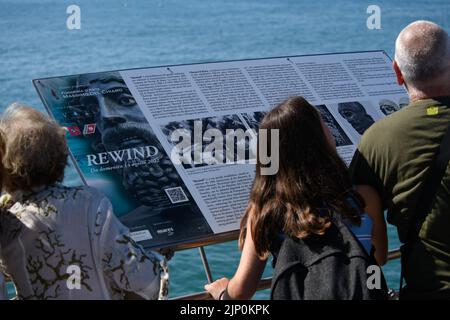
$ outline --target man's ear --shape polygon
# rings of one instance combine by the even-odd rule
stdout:
[[[396,74],[397,82],[400,86],[404,85],[405,83],[403,76],[398,65],[396,61],[394,59],[393,64],[393,68]]]

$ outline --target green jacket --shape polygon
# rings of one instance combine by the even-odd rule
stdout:
[[[400,240],[405,241],[409,218],[413,209],[417,206],[419,196],[432,162],[445,132],[450,124],[450,97],[440,97],[432,99],[420,100],[377,122],[368,129],[363,136],[350,166],[350,170],[355,184],[367,184],[376,188],[381,195],[384,209],[387,209],[387,221],[397,227]],[[413,247],[405,269],[406,291],[411,298],[450,298],[450,166],[448,166],[437,192],[435,203],[425,219],[419,234],[419,241]]]

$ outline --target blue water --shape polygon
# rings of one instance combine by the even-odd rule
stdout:
[[[138,67],[211,61],[334,52],[383,49],[392,56],[394,42],[397,34],[407,24],[418,19],[426,19],[434,21],[450,31],[450,0],[423,1],[413,0],[405,1],[383,0],[372,1],[306,0],[254,0],[250,1],[238,0],[136,0],[132,1],[80,0],[0,0],[0,111],[15,100],[43,109],[31,83],[32,78]],[[201,290],[206,281],[198,251],[194,249],[177,253],[171,262],[171,297]],[[232,275],[239,261],[239,255],[236,242],[206,247],[214,278]],[[69,31],[66,27],[66,9],[71,3],[81,6],[81,30]],[[370,30],[366,28],[367,8],[371,3],[381,7],[381,30]],[[384,268],[390,286],[398,288],[399,261],[393,261]],[[389,228],[390,248],[399,247],[395,229]],[[67,170],[66,182],[70,184],[80,183],[73,170]],[[266,291],[257,294],[256,298],[267,299]],[[272,268],[268,267],[264,276],[270,276]]]

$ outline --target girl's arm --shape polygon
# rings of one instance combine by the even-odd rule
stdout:
[[[375,258],[380,266],[385,264],[387,261],[388,247],[387,228],[383,212],[382,205],[380,197],[377,192],[373,187],[366,185],[358,185],[356,188],[357,192],[362,196],[364,200],[366,205],[365,210],[373,222],[372,237],[372,243],[375,249]]]
[[[250,217],[248,221],[245,241],[239,265],[235,274],[231,280],[224,278],[222,278],[210,284],[205,285],[205,288],[216,300],[220,298],[222,292],[228,287],[227,291],[229,298],[241,300],[250,299],[255,293],[265,267],[267,259],[263,260],[257,256],[251,234]]]

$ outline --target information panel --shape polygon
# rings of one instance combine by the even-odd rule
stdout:
[[[295,95],[301,95],[317,108],[336,139],[337,151],[348,165],[363,132],[375,121],[409,104],[405,88],[397,85],[390,58],[382,51],[364,52],[285,57],[134,69],[38,79],[33,82],[46,108],[59,124],[68,128],[67,140],[78,171],[85,184],[102,190],[111,200],[116,214],[131,230],[134,239],[148,248],[178,246],[213,238],[222,234],[238,230],[240,218],[246,207],[255,169],[254,162],[241,159],[240,154],[226,149],[207,153],[211,139],[206,133],[210,128],[222,133],[225,141],[231,129],[249,132],[257,128],[265,113],[286,98]],[[233,137],[232,147],[244,146],[250,155],[254,149],[246,135],[240,138]],[[188,147],[182,147],[174,137],[181,130],[184,138],[189,138],[191,142]],[[173,153],[182,155],[181,161],[173,161]]]

